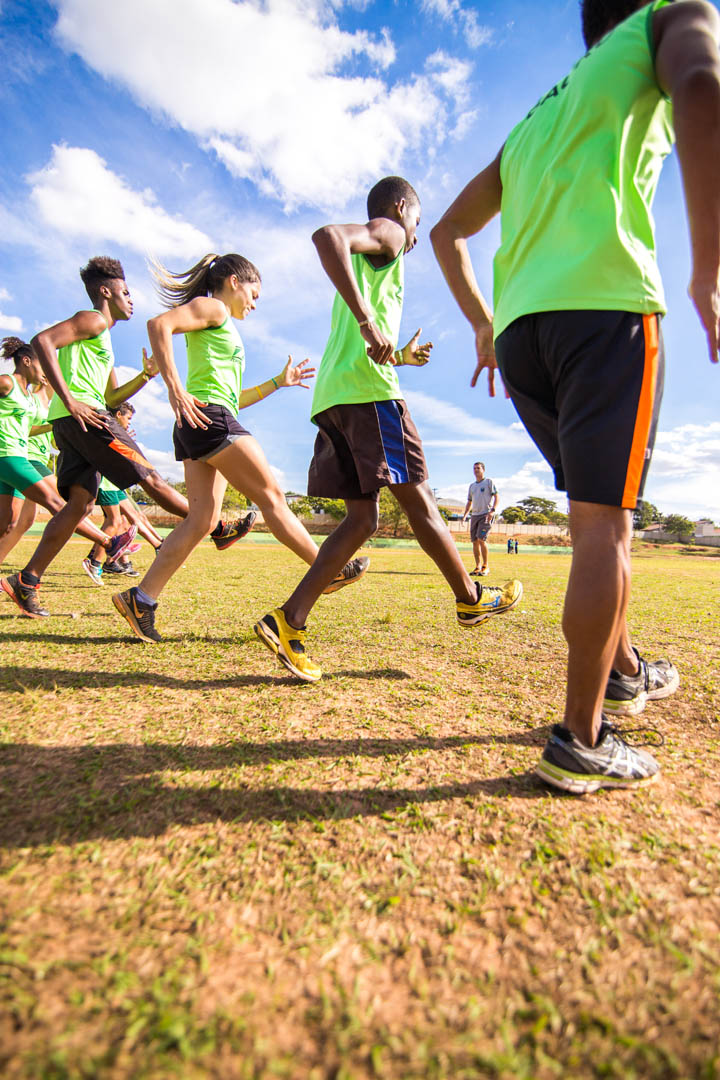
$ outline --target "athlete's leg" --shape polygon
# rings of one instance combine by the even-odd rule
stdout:
[[[459,603],[474,604],[477,599],[477,588],[470,578],[462,562],[456,545],[439,511],[428,482],[418,484],[405,484],[391,485],[390,490],[406,513],[415,537],[424,551],[434,562],[445,578]]]
[[[473,542],[473,552],[475,563],[475,569],[479,571],[481,564],[481,542],[476,538]]]
[[[46,526],[43,535],[24,572],[40,578],[71,537],[74,531],[106,547],[111,542],[99,529],[82,521],[92,511],[94,503],[93,494],[78,484],[70,486],[68,502],[64,503],[56,491],[55,496],[61,502],[61,507],[49,506],[41,500],[47,499],[47,493],[41,489],[41,484],[34,484],[28,492],[38,488],[30,497],[53,511],[53,516]]]
[[[156,550],[160,547],[163,541],[161,536],[154,528],[149,520],[146,516],[135,504],[132,499],[128,498],[123,500],[119,505],[120,512],[124,519],[130,524],[135,524],[140,535]]]
[[[188,500],[171,486],[156,473],[152,473],[139,481],[139,485],[153,498],[155,502],[168,512],[184,519],[188,514]]]
[[[139,589],[153,600],[157,600],[167,583],[201,541],[212,529],[218,518],[227,484],[226,479],[217,469],[205,462],[188,460],[184,461],[189,509],[187,516],[167,537],[151,567],[139,584]]]
[[[299,628],[304,626],[312,608],[320,596],[362,545],[374,534],[378,526],[378,503],[374,498],[345,500],[347,515],[323,543],[313,564],[297,587],[281,608],[291,626]]]
[[[4,514],[0,508],[0,564],[5,560],[10,552],[29,529],[34,522],[37,510],[37,504],[31,500],[21,500],[13,497],[0,496],[0,505],[4,498],[10,498],[12,503],[11,516],[11,523],[5,530],[3,526]]]
[[[49,510],[53,517],[46,527],[46,532],[55,516],[65,511],[68,505],[57,490],[54,478],[48,476],[24,490],[23,494],[26,499],[30,499]],[[92,540],[106,548],[110,546],[111,538],[106,535],[90,521],[82,520],[74,526],[73,531],[86,538]],[[94,503],[91,501],[88,515],[92,510]]]
[[[258,506],[269,529],[276,538],[307,563],[313,565],[319,549],[301,522],[292,512],[270,468],[264,453],[256,439],[249,435],[240,437],[229,446],[212,456],[211,463],[237,489]]]
[[[625,628],[625,617],[630,591],[630,541],[632,533],[631,511],[616,507],[570,500],[570,527],[573,544],[573,554],[563,617],[563,629],[568,645],[568,676],[565,724],[585,745],[594,746],[600,730],[601,708],[609,673]]]
[[[487,568],[488,562],[488,557],[489,551],[487,543],[483,538],[478,541],[481,556],[482,558],[482,566]],[[476,565],[477,563],[477,555],[476,557]]]

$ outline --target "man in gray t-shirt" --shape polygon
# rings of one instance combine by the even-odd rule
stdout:
[[[485,478],[485,465],[481,462],[477,462],[473,465],[475,480],[469,487],[467,501],[463,516],[463,523],[470,514],[470,531],[476,567],[470,572],[470,576],[485,576],[488,572],[488,547],[486,542],[495,514],[498,498],[498,493],[493,480]]]

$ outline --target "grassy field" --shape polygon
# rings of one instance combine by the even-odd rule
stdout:
[[[672,656],[681,671],[681,690],[627,725],[651,724],[664,735],[661,778],[647,790],[576,798],[549,793],[531,774],[551,724],[561,716],[564,660],[559,614],[569,562],[567,555],[497,555],[490,580],[520,575],[527,591],[519,608],[472,633],[457,627],[448,592],[431,563],[418,551],[377,549],[364,582],[320,601],[311,624],[311,654],[327,672],[316,686],[295,683],[252,635],[252,621],[286,596],[301,565],[281,548],[245,542],[220,555],[206,544],[169,587],[157,620],[166,642],[153,648],[131,639],[110,604],[110,588],[94,588],[78,568],[86,546],[73,542],[46,577],[43,598],[54,614],[47,623],[14,617],[10,603],[0,604],[0,1072],[4,1078],[399,1078],[715,1078],[720,1076],[720,733],[719,559],[643,553],[634,558],[633,630],[647,657]]]

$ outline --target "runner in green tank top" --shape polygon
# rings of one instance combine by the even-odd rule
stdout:
[[[232,319],[242,320],[254,310],[261,291],[260,273],[250,261],[238,254],[207,255],[188,271],[174,275],[158,264],[154,267],[158,290],[169,310],[149,321],[148,330],[152,350],[168,388],[169,401],[177,420],[173,436],[176,459],[183,462],[191,513],[164,542],[158,557],[138,586],[113,596],[113,604],[141,640],[154,642],[162,640],[154,624],[158,598],[168,582],[210,530],[220,511],[228,482],[259,508],[272,534],[307,563],[313,564],[319,550],[303,525],[291,511],[258,442],[238,422],[234,413],[258,402],[284,387],[307,387],[314,370],[307,361],[294,365],[291,356],[280,373],[249,389],[241,389],[246,356],[241,339]],[[188,362],[187,389],[183,386],[173,358],[172,335],[185,335]],[[251,513],[247,522],[248,530],[256,514]],[[348,574],[341,584],[349,584],[353,577]]]
[[[32,436],[44,432],[47,426],[35,424],[37,408],[33,387],[43,385],[45,381],[39,360],[31,346],[14,336],[3,339],[0,348],[0,355],[14,363],[14,374],[0,376],[0,563],[34,521],[36,503],[42,506],[55,515],[62,511],[65,504],[58,492],[53,474],[39,462],[33,464],[28,459],[28,444]],[[77,528],[78,534],[109,546],[110,540],[90,522]],[[27,503],[27,510],[22,504],[22,498]]]
[[[320,556],[284,604],[262,617],[255,626],[256,634],[285,667],[303,681],[318,681],[323,671],[305,652],[305,623],[315,603],[344,573],[343,566],[360,565],[361,558],[346,562],[377,530],[380,487],[387,486],[405,511],[418,542],[440,570],[455,595],[458,622],[468,628],[512,607],[523,593],[519,582],[484,588],[471,581],[430,489],[422,445],[401,392],[395,368],[402,365],[425,366],[433,344],[419,345],[420,329],[402,349],[396,350],[402,312],[404,257],[416,246],[421,204],[413,187],[403,177],[380,179],[367,196],[367,224],[328,225],[312,235],[323,267],[336,288],[330,335],[321,363],[311,414],[319,429],[309,473],[308,494],[345,500],[347,515],[322,546]]]
[[[556,487],[569,493],[573,556],[563,622],[569,655],[565,718],[553,730],[536,771],[548,783],[575,793],[649,783],[659,771],[656,760],[624,742],[605,714],[636,715],[649,700],[667,697],[678,687],[678,671],[666,660],[648,663],[631,644],[625,616],[630,590],[631,513],[642,490],[652,451],[662,390],[663,351],[659,322],[666,305],[657,265],[651,206],[661,168],[676,132],[692,249],[692,276],[689,291],[706,334],[711,361],[717,364],[720,322],[720,20],[714,7],[703,0],[637,2],[630,0],[582,0],[582,20],[587,51],[569,74],[547,93],[512,131],[497,158],[466,187],[432,232],[435,251],[451,289],[475,333],[476,365],[471,386],[486,369],[492,397],[496,366],[524,424],[555,473]],[[467,240],[501,212],[501,244],[494,263],[495,318],[482,297],[468,254]]]

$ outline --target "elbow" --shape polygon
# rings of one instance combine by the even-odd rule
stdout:
[[[331,225],[325,225],[315,231],[312,235],[312,241],[318,251],[325,249],[333,245],[337,237],[337,230],[335,226]]]

